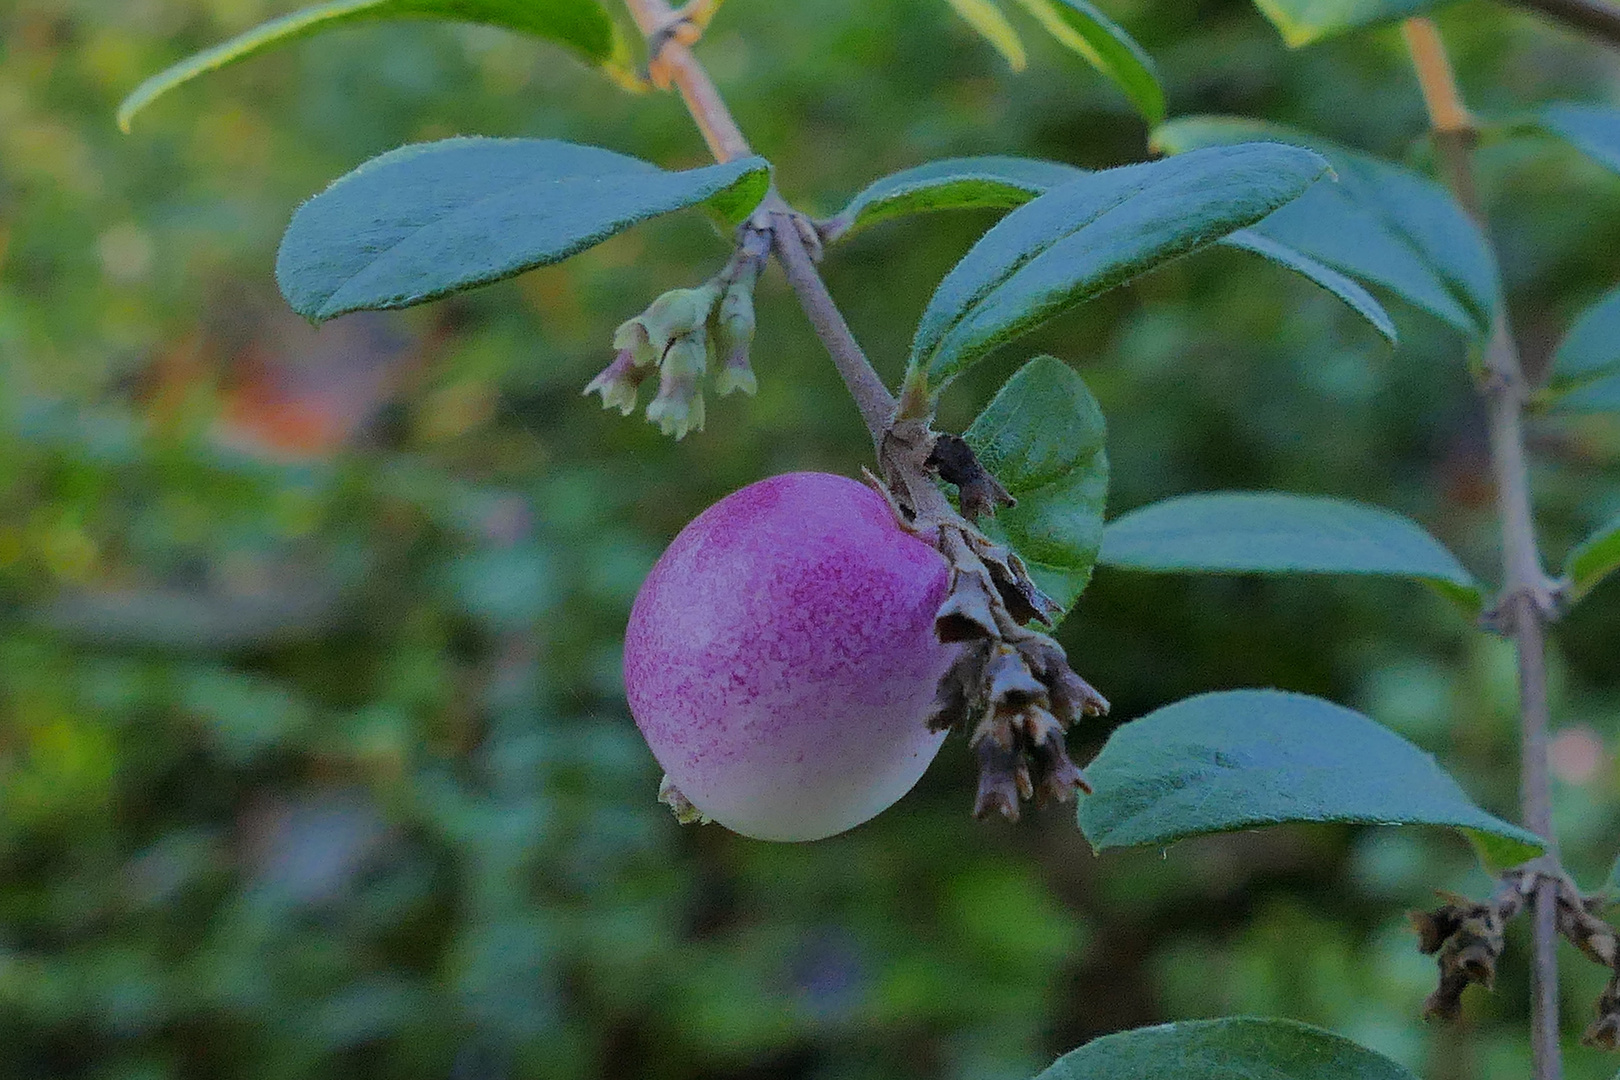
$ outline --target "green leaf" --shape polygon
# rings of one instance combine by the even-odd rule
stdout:
[[[855,195],[839,212],[823,224],[823,232],[831,241],[899,216],[948,209],[1017,207],[1059,184],[1087,175],[1088,171],[1057,162],[1002,156],[984,156],[944,159],[907,169],[877,180]]]
[[[410,18],[423,18],[477,23],[504,28],[557,43],[624,80],[631,76],[628,49],[613,19],[597,0],[332,0],[276,18],[176,64],[143,81],[119,106],[117,117],[120,128],[128,133],[132,118],[157,97],[197,77],[269,49],[338,26],[360,22]]]
[[[1584,311],[1578,318],[1555,352],[1549,376],[1549,386],[1555,392],[1570,389],[1599,377],[1620,373],[1620,287],[1608,293]]]
[[[1010,545],[1025,562],[1038,586],[1067,610],[1088,583],[1102,537],[1108,474],[1103,413],[1081,377],[1060,360],[1044,355],[1027,362],[1007,383],[963,435],[981,462],[1019,502],[1016,506],[999,509],[983,530],[995,540]]]
[[[1289,47],[1300,47],[1346,31],[1373,24],[1398,20],[1439,6],[1439,0],[1255,0],[1257,7],[1276,27]]]
[[[1014,71],[1024,70],[1027,61],[1023,45],[1016,31],[998,6],[991,0],[945,0],[948,4],[1003,56]]]
[[[1599,164],[1620,173],[1620,110],[1610,107],[1576,103],[1555,103],[1540,110],[1537,118],[1544,129],[1564,139]]]
[[[1060,43],[1080,56],[1119,87],[1150,125],[1163,121],[1165,109],[1164,94],[1153,60],[1134,39],[1087,0],[1019,0],[1022,6]]]
[[[1617,856],[1608,879],[1604,887],[1604,891],[1614,898],[1620,898],[1620,856]]]
[[[1398,825],[1413,824],[1457,827],[1500,838],[1499,850],[1521,862],[1542,852],[1542,842],[1533,834],[1479,809],[1430,755],[1361,714],[1316,697],[1272,690],[1240,690],[1199,695],[1167,706],[1116,729],[1087,771],[1095,793],[1079,801],[1079,823],[1095,850],[1170,842],[1190,836],[1288,823],[1321,822]]]
[[[1553,392],[1549,397],[1551,410],[1565,414],[1587,414],[1620,412],[1620,373],[1578,384],[1571,389]]]
[[[1220,242],[1261,256],[1308,279],[1335,296],[1362,316],[1391,344],[1398,343],[1398,333],[1391,318],[1375,298],[1353,280],[1305,254],[1254,229],[1237,230]]]
[[[1058,184],[1088,175],[1089,171],[1065,164],[1035,159],[985,156],[942,160],[902,171],[876,181],[850,200],[843,210],[823,224],[823,235],[831,242],[867,226],[903,215],[948,209],[975,208],[1006,208],[1022,205]],[[1358,284],[1318,261],[1247,228],[1226,236],[1220,243],[1249,251],[1303,276],[1337,296],[1365,318],[1392,343],[1397,340],[1394,325],[1380,304]]]
[[[1064,1056],[1038,1076],[1037,1080],[1138,1080],[1159,1076],[1175,1080],[1417,1080],[1402,1066],[1337,1034],[1296,1021],[1249,1016],[1179,1022],[1119,1032],[1098,1038]]]
[[[1324,155],[1340,178],[1337,185],[1318,185],[1256,226],[1253,231],[1364,282],[1384,287],[1477,340],[1487,336],[1500,306],[1500,286],[1494,259],[1478,228],[1442,186],[1404,168],[1283,127],[1238,118],[1205,116],[1177,119],[1154,131],[1153,146],[1164,153],[1181,153],[1201,148],[1266,139],[1307,147]]]
[[[1426,582],[1473,610],[1481,603],[1479,586],[1449,551],[1413,521],[1376,507],[1328,498],[1277,493],[1226,492],[1180,496],[1134,510],[1107,525],[1100,560],[1103,564],[1131,569],[1165,572],[1366,574],[1412,578]]]
[[[930,386],[936,388],[1000,344],[1027,331],[1069,306],[1097,295],[1167,261],[1203,247],[1261,218],[1298,195],[1328,171],[1325,161],[1309,151],[1273,144],[1213,148],[1167,160],[1122,167],[1083,176],[1054,188],[1016,210],[990,229],[944,279],[924,312],[913,343],[910,367],[925,371]]]
[[[358,310],[404,307],[491,282],[570,256],[648,218],[702,203],[732,222],[745,217],[766,193],[770,166],[759,157],[680,172],[666,172],[636,158],[555,140],[456,138],[404,147],[370,160],[298,209],[283,239],[275,271],[283,293],[296,311],[315,321]]]
[[[1620,568],[1620,515],[1616,515],[1569,552],[1564,564],[1564,575],[1569,581],[1569,600],[1578,600],[1590,591],[1604,578]]]

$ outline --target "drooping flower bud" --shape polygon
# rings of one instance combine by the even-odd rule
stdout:
[[[634,364],[638,366],[654,366],[661,362],[673,341],[704,327],[720,295],[718,287],[711,283],[694,289],[675,289],[662,294],[652,302],[644,312],[620,325],[614,335],[614,348],[631,352]]]
[[[636,364],[633,350],[626,348],[620,350],[615,359],[585,387],[583,394],[601,393],[603,408],[618,408],[622,415],[628,416],[634,411],[637,401],[639,387],[653,371],[654,367]]]
[[[715,390],[721,397],[739,389],[751,397],[757,393],[757,379],[751,367],[749,351],[755,331],[755,317],[753,299],[754,274],[746,274],[730,285],[721,300],[716,319],[715,342],[721,365],[715,379]]]
[[[702,430],[704,423],[704,401],[699,381],[707,366],[708,340],[702,324],[674,340],[664,355],[660,370],[659,394],[646,408],[647,421],[657,424],[662,432],[679,440],[691,431]]]

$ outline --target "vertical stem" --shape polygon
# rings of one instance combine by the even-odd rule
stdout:
[[[894,419],[895,401],[861,349],[815,267],[815,262],[789,208],[772,187],[761,207],[772,219],[773,248],[802,306],[855,401],[875,446],[881,448],[883,437]],[[652,62],[655,82],[666,78],[679,92],[712,153],[719,162],[748,156],[753,152],[713,82],[682,39],[664,36],[680,17],[666,0],[626,0],[626,4],[644,38],[660,42]]]
[[[1549,852],[1554,851],[1547,747],[1550,717],[1546,666],[1547,586],[1536,540],[1524,438],[1524,411],[1527,389],[1519,354],[1504,314],[1499,314],[1485,349],[1483,384],[1502,531],[1503,591],[1497,618],[1512,635],[1517,649],[1522,741],[1521,796],[1524,825],[1547,840]],[[1407,43],[1421,85],[1441,163],[1456,199],[1484,227],[1482,208],[1474,183],[1471,147],[1474,132],[1437,30],[1429,19],[1413,18],[1402,24]],[[1543,875],[1531,900],[1533,937],[1532,1050],[1534,1080],[1559,1080],[1561,1075],[1556,950],[1556,885]]]
[[[794,223],[787,216],[779,214],[775,216],[774,243],[778,258],[814,329],[828,351],[855,401],[877,449],[881,450],[882,436],[895,419],[895,400],[864,355],[797,235]]]

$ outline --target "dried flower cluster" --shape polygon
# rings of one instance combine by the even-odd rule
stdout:
[[[1107,713],[1108,701],[1074,672],[1057,641],[1028,627],[1031,622],[1050,624],[1059,607],[1035,585],[1018,554],[988,538],[970,521],[1015,501],[979,463],[963,439],[930,431],[925,421],[899,421],[890,429],[881,456],[888,483],[873,482],[884,492],[907,527],[936,546],[951,567],[950,590],[935,619],[935,634],[943,641],[964,643],[959,657],[941,683],[929,725],[936,730],[957,730],[967,735],[981,767],[974,816],[1001,815],[1016,822],[1021,800],[1033,799],[1039,804],[1073,799],[1075,789],[1090,790],[1083,774],[1068,756],[1064,733],[1078,719]],[[935,477],[958,487],[961,514],[951,507],[936,484]]]
[[[1497,892],[1486,902],[1441,892],[1446,903],[1431,912],[1410,912],[1408,917],[1419,936],[1419,951],[1437,957],[1441,981],[1424,1006],[1424,1018],[1452,1021],[1459,1017],[1462,991],[1473,982],[1491,989],[1504,944],[1503,933],[1506,924],[1528,907],[1542,879],[1553,882],[1556,907],[1555,922],[1558,932],[1592,960],[1612,971],[1611,979],[1597,1002],[1597,1018],[1582,1037],[1587,1044],[1611,1050],[1620,1049],[1620,935],[1597,914],[1612,899],[1604,895],[1583,896],[1568,876],[1519,867],[1502,875]]]

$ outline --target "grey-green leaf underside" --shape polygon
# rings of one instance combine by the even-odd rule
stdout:
[[[1088,0],[1017,0],[1061,45],[1080,56],[1096,70],[1112,81],[1127,97],[1140,115],[1151,125],[1162,121],[1165,111],[1165,97],[1154,62],[1144,49],[1128,34]]]
[[[1072,165],[1035,159],[987,156],[940,160],[889,175],[866,187],[821,227],[828,241],[836,240],[875,224],[904,216],[938,210],[978,208],[1003,209],[1019,206],[1062,183],[1091,174]],[[1358,283],[1306,255],[1246,228],[1226,236],[1218,242],[1256,254],[1300,275],[1332,293],[1367,320],[1392,343],[1396,340],[1395,326],[1380,304]]]
[[[1103,413],[1080,376],[1062,362],[1047,355],[1030,360],[1005,385],[963,435],[982,463],[1018,501],[1016,506],[1002,508],[981,526],[990,537],[1011,546],[1023,559],[1039,587],[1065,610],[1071,607],[1089,581],[1102,535],[1108,476]]]
[[[1166,1080],[1417,1080],[1411,1072],[1387,1058],[1334,1033],[1291,1020],[1251,1017],[1233,1017],[1217,1019],[1186,1021],[1114,1033],[1096,1039],[1064,1056],[1038,1076],[1037,1080],[1143,1080],[1160,1076]]]
[[[1340,183],[1319,185],[1255,226],[1252,230],[1363,282],[1383,287],[1477,340],[1487,336],[1500,306],[1500,286],[1494,260],[1476,225],[1440,185],[1407,169],[1284,127],[1236,117],[1202,116],[1177,119],[1154,130],[1153,146],[1169,154],[1263,138],[1311,148],[1327,157]]]
[[[1055,186],[1089,174],[1086,170],[1058,162],[1006,156],[982,156],[942,159],[893,173],[869,184],[821,227],[828,240],[837,240],[871,226],[903,216],[940,210],[979,208],[1009,209],[1026,203]]]
[[[1582,312],[1555,351],[1543,400],[1552,411],[1564,413],[1586,413],[1620,411],[1620,287],[1609,292]]]
[[[1579,600],[1610,574],[1620,569],[1620,515],[1616,515],[1569,552],[1564,564],[1564,574],[1569,583],[1569,600]]]
[[[552,140],[457,138],[400,148],[367,162],[303,205],[294,216],[281,245],[275,272],[283,293],[297,312],[318,321],[356,310],[398,308],[431,300],[566,258],[644,220],[685,207],[703,205],[729,222],[739,221],[753,209],[769,186],[769,165],[754,158],[672,173],[640,160],[601,149]]]
[[[1580,103],[1560,102],[1543,107],[1536,116],[1540,125],[1548,131],[1564,139],[1599,164],[1620,173],[1620,108]]]
[[[929,385],[936,388],[993,349],[1074,304],[1097,295],[1167,261],[1199,249],[1257,221],[1299,195],[1328,172],[1325,161],[1309,151],[1274,143],[1211,148],[1188,155],[1088,174],[1058,186],[1011,212],[980,239],[940,284],[923,315],[913,343],[910,367],[925,371]]]
[[[1273,24],[1290,47],[1300,47],[1354,29],[1397,20],[1421,13],[1441,5],[1445,0],[1255,0],[1257,7]]]
[[[1075,53],[1117,86],[1150,125],[1161,121],[1164,114],[1164,94],[1154,63],[1146,51],[1124,30],[1088,0],[1014,0],[1061,45]],[[948,4],[1005,58],[1014,71],[1024,69],[1027,59],[1022,39],[996,0],[945,0]]]
[[[598,0],[330,0],[269,21],[184,60],[144,80],[121,104],[117,116],[119,126],[127,132],[135,115],[160,96],[202,75],[276,47],[339,26],[365,22],[414,18],[469,22],[499,27],[562,45],[588,62],[627,77],[630,69],[628,49],[615,22]]]
[[[1535,857],[1543,847],[1535,835],[1479,809],[1430,755],[1361,714],[1319,698],[1272,690],[1242,690],[1199,695],[1163,708],[1117,728],[1087,771],[1095,792],[1079,801],[1079,825],[1096,850],[1148,844],[1163,845],[1190,836],[1281,824],[1306,822],[1448,826],[1485,838],[1492,860],[1511,863]]]
[[[1450,552],[1415,522],[1377,507],[1328,498],[1266,492],[1224,492],[1180,496],[1137,509],[1111,522],[1106,528],[1099,562],[1114,567],[1163,572],[1367,574],[1411,578],[1428,583],[1472,610],[1481,605],[1480,587]]]

